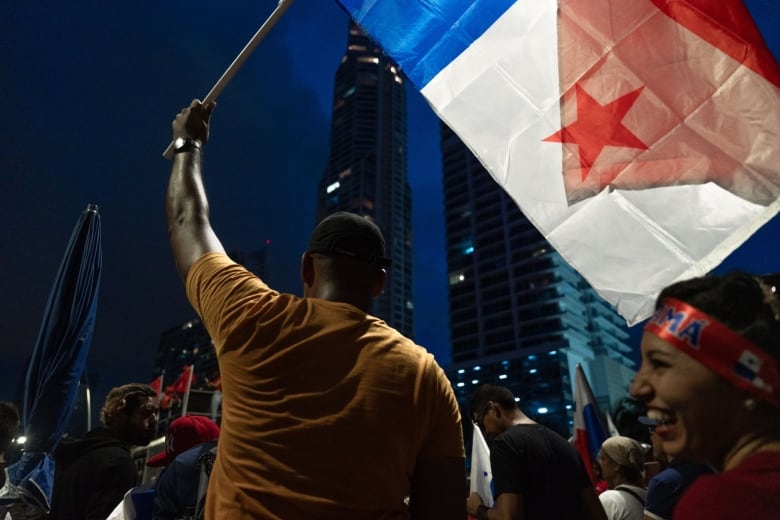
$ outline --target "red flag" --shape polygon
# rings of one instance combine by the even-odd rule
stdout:
[[[164,376],[162,374],[154,379],[149,385],[156,393],[158,400],[160,400],[162,395],[163,384],[163,380]]]
[[[161,402],[161,408],[166,410],[179,403],[180,403],[188,397],[191,386],[195,383],[194,365],[185,365],[179,377],[171,384],[166,387]]]
[[[166,392],[171,392],[179,394],[183,394],[187,393],[192,384],[195,383],[194,365],[187,365],[183,367],[182,372],[175,382],[166,388]]]

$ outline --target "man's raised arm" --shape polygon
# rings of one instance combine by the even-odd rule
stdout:
[[[174,144],[174,152],[173,165],[167,191],[166,206],[168,233],[178,271],[185,282],[189,269],[200,257],[210,252],[224,252],[224,248],[210,225],[208,202],[201,176],[201,159],[202,147],[207,143],[209,135],[209,119],[215,103],[203,105],[199,100],[195,100],[178,114],[172,124]]]

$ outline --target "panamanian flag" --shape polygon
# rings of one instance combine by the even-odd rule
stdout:
[[[575,371],[575,408],[572,443],[583,460],[586,469],[589,475],[594,482],[593,466],[602,444],[608,438],[606,422],[594,396],[581,365],[578,364]]]
[[[494,502],[492,483],[492,471],[490,461],[490,451],[486,441],[478,426],[474,424],[473,431],[471,458],[470,476],[469,483],[470,487],[469,491],[478,493],[482,498],[485,505],[493,508]]]
[[[547,239],[631,324],[651,315],[654,296],[668,283],[708,272],[779,211],[780,201],[780,69],[741,0],[339,0],[343,7],[394,59],[444,122],[453,129]]]

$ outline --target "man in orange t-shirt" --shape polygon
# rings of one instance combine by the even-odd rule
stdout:
[[[208,220],[208,205],[200,174],[202,146],[206,143],[212,105],[195,101],[178,115],[173,124],[174,160],[167,196],[169,234],[179,272],[184,279],[189,299],[211,336],[218,355],[223,390],[222,433],[207,495],[206,518],[352,519],[465,518],[464,500],[466,488],[460,412],[449,382],[430,354],[368,311],[372,299],[381,293],[391,260],[385,257],[384,239],[378,227],[369,220],[351,213],[335,213],[317,225],[301,264],[304,298],[279,293],[226,255]]]

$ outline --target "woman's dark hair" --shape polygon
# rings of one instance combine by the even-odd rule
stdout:
[[[687,303],[708,314],[742,336],[750,340],[780,362],[780,302],[777,291],[780,290],[780,274],[757,276],[742,272],[735,272],[720,276],[708,276],[681,281],[673,284],[661,291],[656,302],[656,309],[660,308],[664,299],[670,297]]]

